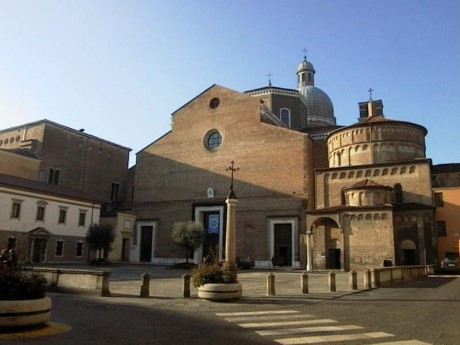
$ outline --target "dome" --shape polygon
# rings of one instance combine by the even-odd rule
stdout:
[[[315,71],[313,66],[312,63],[311,63],[305,59],[305,60],[300,63],[299,64],[297,68],[297,72],[308,71],[312,71],[314,73]]]
[[[311,85],[307,86],[301,86],[298,90],[303,97],[306,105],[307,111],[307,125],[336,125],[336,120],[334,114],[333,105],[328,95],[324,91],[317,87]]]

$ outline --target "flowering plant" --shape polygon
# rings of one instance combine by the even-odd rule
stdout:
[[[36,274],[32,274],[28,275],[24,274],[18,270],[11,271],[0,271],[0,300],[24,300],[39,299],[45,297],[46,289],[46,280],[43,276]]]

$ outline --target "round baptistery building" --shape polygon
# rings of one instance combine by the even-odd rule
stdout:
[[[419,158],[425,158],[425,138],[427,131],[425,127],[413,123],[388,119],[383,117],[383,105],[381,101],[371,101],[360,104],[360,118],[358,123],[338,129],[329,135],[327,140],[329,167],[338,167],[410,161]]]

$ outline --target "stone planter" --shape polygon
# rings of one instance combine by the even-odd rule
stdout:
[[[208,283],[198,288],[198,297],[208,300],[215,301],[222,301],[238,299],[242,296],[242,283]]]
[[[48,296],[40,299],[24,300],[0,301],[0,328],[16,328],[36,326],[42,325],[49,321],[51,312],[52,301]]]

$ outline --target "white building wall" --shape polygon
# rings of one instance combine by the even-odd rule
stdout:
[[[2,186],[0,186],[0,231],[11,231],[26,232],[40,227],[44,228],[54,235],[84,237],[88,228],[91,223],[99,223],[100,217],[100,205],[85,201],[78,200],[67,197],[54,196],[43,193],[25,191],[18,189]],[[20,218],[11,218],[12,205],[15,200],[21,202]],[[45,203],[45,215],[43,221],[36,221],[38,202]],[[61,207],[67,210],[65,223],[59,223],[59,214]],[[78,225],[80,212],[86,212],[85,226]]]

